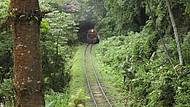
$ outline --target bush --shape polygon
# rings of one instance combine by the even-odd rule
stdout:
[[[165,43],[170,58],[171,58],[173,64],[176,65],[178,61],[178,57],[176,49],[175,42],[170,36],[166,36],[166,37],[158,40],[156,44],[152,45],[155,39],[154,39],[157,35],[151,28],[148,24],[146,25],[140,33],[134,32],[129,32],[127,36],[114,36],[107,39],[101,43],[98,47],[97,51],[97,55],[104,64],[105,68],[111,67],[112,71],[107,70],[110,72],[115,72],[113,73],[122,77],[119,79],[125,78],[125,86],[124,86],[127,91],[126,95],[128,100],[126,104],[130,107],[171,107],[175,105],[181,107],[190,104],[189,100],[189,78],[188,80],[189,72],[189,68],[185,67],[178,66],[178,65],[174,68],[169,61],[164,49],[161,41],[168,41]],[[186,38],[183,44],[183,50],[188,50],[187,45],[189,42]],[[186,57],[189,52],[185,51]],[[154,45],[155,51],[152,50]],[[184,74],[185,71],[188,74]]]

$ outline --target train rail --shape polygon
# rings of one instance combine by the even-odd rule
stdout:
[[[90,102],[94,105],[89,106],[92,107],[92,106],[99,107],[112,107],[112,105],[109,100],[108,97],[107,97],[102,85],[98,76],[98,73],[94,64],[94,62],[92,56],[92,46],[93,46],[92,44],[88,44],[85,49],[84,56],[84,65],[85,71],[84,69],[86,81],[87,83],[87,87],[92,101]]]

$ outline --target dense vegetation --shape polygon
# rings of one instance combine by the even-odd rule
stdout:
[[[43,68],[44,88],[46,95],[47,100],[47,104],[54,102],[58,99],[61,100],[61,96],[64,95],[66,88],[67,87],[71,77],[70,75],[71,65],[72,67],[71,60],[75,51],[75,46],[77,42],[77,37],[76,33],[77,29],[76,25],[77,25],[76,21],[72,19],[76,18],[74,14],[66,13],[62,10],[58,10],[58,6],[53,5],[54,3],[58,4],[62,1],[53,1],[55,2],[40,0],[41,11],[47,12],[41,23],[41,49]],[[12,43],[11,28],[10,30],[6,21],[8,14],[8,10],[9,0],[3,0],[0,4],[0,23],[1,27],[0,38],[0,85],[0,102],[11,104],[15,99],[14,88],[12,84],[12,76],[13,78],[12,69],[13,64],[12,55]],[[58,98],[56,92],[61,92]],[[56,99],[54,99],[56,95]],[[59,104],[62,102],[58,103]]]
[[[12,78],[12,68],[13,64],[12,57],[12,39],[11,35],[10,30],[9,31],[4,23],[6,19],[8,7],[9,2],[7,1],[9,0],[2,0],[0,6],[0,23],[2,27],[0,29],[1,29],[0,36],[0,85],[0,102],[9,101],[13,101],[14,97],[14,91],[12,91],[13,89],[11,78]]]
[[[185,107],[189,106],[189,75],[190,60],[189,51],[190,36],[189,33],[189,7],[190,2],[188,1],[175,0],[170,2],[180,37],[180,42],[182,49],[184,65],[179,64],[178,54],[172,26],[166,5],[166,2],[163,0],[159,1],[153,0],[114,0],[112,1],[104,1],[105,8],[107,12],[106,16],[100,21],[98,25],[99,31],[102,37],[105,38],[98,48],[97,53],[99,57],[105,65],[104,64],[104,69],[114,74],[121,75],[125,78],[125,83],[123,87],[127,90],[126,91],[127,101],[126,102],[129,107],[170,107],[174,106],[179,107]],[[121,81],[123,79],[117,78]]]
[[[101,37],[101,43],[97,46],[96,55],[101,64],[100,69],[104,72],[111,75],[115,75],[115,85],[125,92],[125,102],[127,107],[188,107],[190,104],[190,69],[190,1],[186,0],[169,0],[171,8],[175,21],[179,36],[179,41],[176,40],[166,3],[167,0],[80,0],[77,2],[74,0],[57,0],[53,1],[47,0],[39,0],[41,9],[45,14],[41,22],[41,36],[40,40],[41,44],[41,49],[43,72],[44,86],[46,106],[51,107],[66,107],[70,101],[70,106],[73,106],[73,99],[87,99],[83,95],[83,88],[74,81],[68,82],[71,80],[78,77],[77,71],[83,71],[75,64],[80,64],[80,62],[74,62],[79,56],[80,50],[76,53],[76,46],[80,44],[77,39],[78,23],[83,19],[91,20],[96,22],[96,27]],[[7,20],[8,12],[9,0],[1,0],[0,5],[0,103],[2,102],[7,104],[8,107],[13,105],[15,98],[15,93],[12,81],[13,75],[12,42],[11,29]],[[79,3],[81,8],[79,12],[76,13],[65,10],[64,3]],[[183,64],[180,65],[178,49],[176,45],[178,41],[181,46],[181,50],[183,58]],[[76,91],[78,85],[80,86],[80,90]],[[73,74],[70,72],[74,70]],[[76,54],[75,58],[72,57]]]

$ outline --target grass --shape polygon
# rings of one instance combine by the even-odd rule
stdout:
[[[55,92],[52,90],[48,92],[47,92],[45,96],[45,100],[46,104],[45,107],[68,107],[68,105],[69,93],[66,91],[65,93]]]
[[[71,76],[72,79],[70,83],[70,89],[71,93],[76,93],[76,89],[83,89],[84,91],[84,82],[85,84],[83,69],[83,56],[84,46],[80,46],[74,57],[73,64],[73,65],[71,69],[72,69]]]
[[[84,64],[83,60],[84,61],[83,57],[84,53],[84,50],[85,46],[80,46],[77,52],[76,53],[76,54],[73,61],[72,71],[71,76],[72,74],[72,79],[70,83],[70,93],[72,93],[70,100],[70,107],[74,107],[78,104],[75,103],[81,104],[79,103],[85,103],[85,101],[89,98],[86,96],[85,89],[86,91],[85,82],[85,77],[83,69]]]
[[[45,98],[46,106],[44,107],[74,107],[78,104],[85,102],[85,101],[87,98],[85,92],[85,80],[83,70],[83,58],[84,46],[79,46],[77,51],[72,61],[71,62],[72,66],[71,71],[71,80],[69,84],[69,86],[65,91],[65,93],[61,93],[55,92],[52,90],[46,93]]]

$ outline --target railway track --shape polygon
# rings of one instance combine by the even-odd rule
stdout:
[[[92,46],[94,45],[88,44],[85,49],[84,56],[84,68],[85,76],[87,84],[87,89],[88,87],[89,94],[91,98],[91,104],[88,106],[93,107],[93,106],[96,107],[112,107],[112,105],[109,100],[108,97],[107,97],[102,85],[98,76],[98,73],[94,64],[94,62],[92,56]]]

